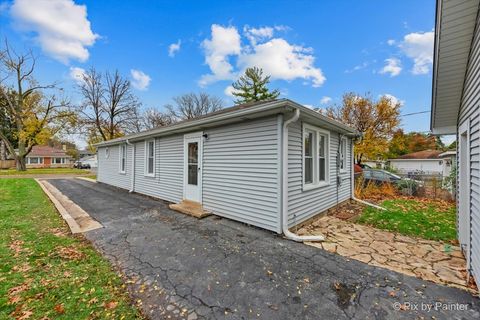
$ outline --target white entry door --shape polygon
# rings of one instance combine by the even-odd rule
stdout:
[[[191,134],[184,135],[184,199],[202,203],[202,157],[203,153],[202,132]]]

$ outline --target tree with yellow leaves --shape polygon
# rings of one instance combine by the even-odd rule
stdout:
[[[328,117],[337,120],[350,126],[358,130],[362,135],[361,139],[357,140],[354,147],[355,162],[360,165],[363,158],[375,159],[384,155],[388,150],[388,143],[394,132],[398,127],[400,123],[400,103],[393,101],[387,96],[381,96],[378,100],[374,100],[370,95],[361,96],[353,93],[348,93],[343,96],[342,104],[338,106],[334,106],[326,108],[325,113]]]
[[[58,94],[63,91],[57,88],[55,84],[45,85],[38,84],[33,77],[36,59],[31,52],[24,54],[17,54],[6,44],[4,49],[0,53],[0,112],[3,120],[0,124],[0,138],[5,144],[10,154],[15,158],[17,170],[22,171],[26,170],[25,159],[35,145],[42,144],[67,126],[75,121],[75,114],[70,111],[68,102]]]

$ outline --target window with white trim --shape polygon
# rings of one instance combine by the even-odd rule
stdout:
[[[43,162],[43,158],[39,157],[29,157],[28,160],[28,164],[42,164]]]
[[[339,166],[340,164],[340,170],[341,172],[345,172],[347,167],[347,139],[345,138],[341,138],[340,143],[339,155],[340,157],[339,162],[340,160]]]
[[[329,181],[329,172],[328,168],[329,162],[329,140],[330,136],[328,131],[304,123],[303,128],[303,188],[308,189],[327,185]]]
[[[145,151],[145,175],[150,176],[154,176],[155,174],[154,170],[155,164],[155,140],[148,140],[147,142],[146,140]]]
[[[58,158],[53,158],[52,163],[55,164],[65,164],[66,162],[65,163],[65,158],[60,158],[56,157]]]
[[[126,166],[127,148],[125,144],[122,144],[120,147],[120,167],[119,169],[120,173],[125,173]]]

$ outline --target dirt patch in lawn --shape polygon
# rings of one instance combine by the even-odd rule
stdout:
[[[361,261],[368,264],[385,268],[411,276],[415,276],[430,281],[460,288],[473,292],[477,292],[475,285],[467,281],[466,262],[460,247],[442,242],[411,237],[349,222],[332,215],[327,215],[318,218],[303,226],[296,232],[300,235],[309,235],[322,234],[326,236],[326,242],[307,242],[306,244],[320,248],[343,256]],[[349,216],[343,211],[339,216]]]

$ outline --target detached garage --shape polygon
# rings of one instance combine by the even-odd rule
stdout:
[[[98,151],[98,181],[179,204],[197,205],[204,211],[280,233],[293,226],[353,196],[352,143],[356,133],[354,129],[289,100],[277,100],[235,106],[194,119],[96,144]]]

